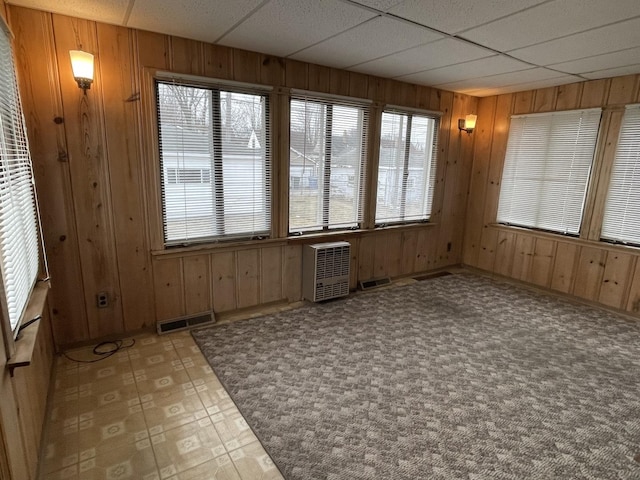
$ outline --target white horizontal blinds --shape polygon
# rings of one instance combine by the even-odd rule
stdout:
[[[271,191],[268,116],[268,99],[266,95],[164,82],[157,82],[157,93],[165,245],[172,245],[228,238],[248,238],[268,235],[270,230],[270,211]]]
[[[640,245],[640,104],[626,107],[620,132],[605,209],[601,235],[603,239],[631,244]]]
[[[361,224],[363,217],[363,204],[365,184],[365,166],[368,124],[368,106],[354,101],[293,95],[290,105],[290,177],[289,186],[290,198],[289,231],[293,233],[320,230],[354,228]]]
[[[541,229],[566,234],[579,234],[585,197],[594,155],[601,113],[601,109],[590,109],[555,113],[512,116],[500,193],[497,221],[501,223]]]
[[[6,31],[0,27],[0,226],[0,265],[2,272],[2,284],[4,292],[4,300],[12,330],[16,329],[28,301],[30,293],[38,275],[39,263],[38,231],[31,161],[17,86],[10,39]]]
[[[436,166],[437,145],[439,118],[404,112],[386,111],[382,115],[377,189],[376,224],[381,224],[428,220],[431,213]]]

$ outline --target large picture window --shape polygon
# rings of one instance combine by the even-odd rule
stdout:
[[[289,204],[289,233],[298,233],[334,229],[356,228],[360,226],[363,216],[368,115],[368,105],[351,101],[294,95],[290,101]]]
[[[613,166],[608,194],[606,201],[601,237],[606,240],[636,245],[640,246],[640,104],[626,107],[623,119]]]
[[[161,170],[164,237],[165,245],[178,245],[231,238],[250,238],[270,235],[271,195],[268,98],[267,93],[202,86],[186,85],[168,81],[157,81],[157,103]]]
[[[512,116],[501,186],[497,221],[504,224],[535,228],[564,234],[579,235],[584,203],[594,155],[601,114],[601,109],[584,110]]]
[[[11,330],[16,334],[21,317],[24,312],[39,271],[39,247],[35,193],[31,161],[17,85],[10,38],[9,34],[0,20],[0,258],[3,316],[8,318]]]
[[[376,225],[392,223],[423,221],[428,220],[431,213],[436,167],[437,146],[439,117],[396,111],[385,111],[382,115],[377,186]]]

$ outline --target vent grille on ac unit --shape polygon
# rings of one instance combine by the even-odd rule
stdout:
[[[350,247],[349,242],[331,242],[304,246],[303,261],[303,294],[305,299],[315,302],[348,295],[349,291]]]

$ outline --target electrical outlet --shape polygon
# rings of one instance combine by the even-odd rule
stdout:
[[[100,292],[96,294],[97,306],[99,308],[104,308],[108,307],[109,303],[108,296],[107,292]]]

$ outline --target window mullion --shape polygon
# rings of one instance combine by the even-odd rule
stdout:
[[[327,105],[326,108],[325,135],[325,139],[323,187],[323,198],[322,219],[323,229],[328,229],[329,225],[329,214],[331,190],[331,168],[332,146],[333,113],[333,105]]]
[[[215,229],[216,235],[224,235],[225,231],[224,187],[223,180],[222,120],[221,109],[221,96],[219,90],[212,90],[212,106],[211,110],[212,114],[213,144],[213,176],[214,188],[213,190],[214,196],[213,200],[215,208]],[[228,111],[231,105],[227,105]]]
[[[404,162],[403,167],[401,190],[401,194],[400,199],[401,199],[400,210],[400,218],[404,221],[406,217],[407,188],[407,184],[409,175],[409,162],[411,146],[411,132],[413,115],[407,115],[407,120],[405,142]]]

